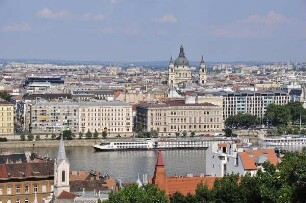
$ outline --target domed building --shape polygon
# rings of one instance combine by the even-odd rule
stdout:
[[[190,68],[189,61],[186,57],[185,55],[183,46],[181,44],[179,55],[173,62],[172,57],[170,59],[168,69],[169,76],[168,79],[168,85],[171,87],[176,87],[180,84],[188,84],[192,83],[192,69]],[[199,80],[199,84],[203,86],[206,82],[206,69],[204,61],[202,55],[201,63],[200,61]]]

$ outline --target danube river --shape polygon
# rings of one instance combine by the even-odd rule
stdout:
[[[137,180],[138,173],[142,179],[142,174],[148,174],[148,177],[153,177],[154,169],[157,157],[157,151],[129,151],[95,152],[92,147],[66,147],[66,154],[70,162],[71,170],[96,170],[102,172],[103,174],[107,173],[114,177],[122,180],[122,182],[133,182]],[[205,150],[170,150],[168,151],[163,151],[164,161],[167,175],[172,176],[179,175],[184,176],[188,173],[196,175],[205,174]],[[58,148],[36,148],[35,150],[39,155],[43,156],[47,155],[52,158],[56,158]]]

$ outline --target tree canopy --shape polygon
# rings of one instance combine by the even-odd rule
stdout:
[[[237,115],[231,116],[228,117],[225,122],[225,125],[230,128],[250,128],[251,126],[258,125],[259,123],[259,119],[257,117],[250,114],[246,114],[238,113]]]
[[[8,93],[4,91],[0,92],[0,98],[1,98],[9,102],[10,102],[11,98],[11,95]]]

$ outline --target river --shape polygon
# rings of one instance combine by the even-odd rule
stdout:
[[[122,180],[122,182],[135,182],[139,173],[141,179],[143,174],[148,174],[148,177],[153,177],[154,169],[157,157],[157,151],[124,151],[102,152],[95,152],[92,147],[66,147],[66,154],[70,163],[71,170],[96,170],[102,172],[103,174],[107,173],[114,177]],[[205,174],[205,150],[170,150],[168,151],[163,151],[164,162],[166,169],[167,176],[184,175],[190,173],[196,175]],[[36,148],[35,150],[39,155],[43,156],[47,155],[52,158],[56,158],[57,154],[58,148]]]

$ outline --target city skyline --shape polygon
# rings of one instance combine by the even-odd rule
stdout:
[[[306,50],[306,14],[305,10],[306,1],[302,0],[291,2],[275,0],[267,2],[262,0],[258,1],[246,2],[241,0],[231,1],[196,1],[150,0],[141,1],[113,0],[96,0],[89,3],[81,0],[73,1],[24,1],[18,0],[14,1],[0,0],[0,43],[2,47],[0,54],[0,58],[13,59],[43,59],[93,61],[163,61],[177,57],[180,44],[184,46],[187,58],[192,61],[199,61],[203,53],[205,61],[290,61],[306,61],[304,54]]]

